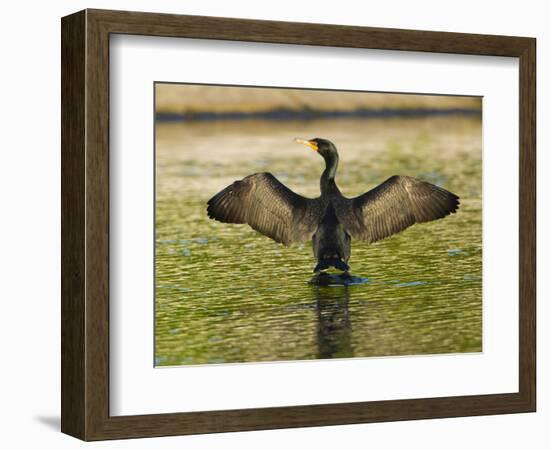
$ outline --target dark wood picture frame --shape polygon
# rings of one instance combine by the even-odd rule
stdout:
[[[99,10],[86,10],[62,18],[62,362],[62,406],[61,427],[63,432],[85,440],[112,439],[345,424],[525,412],[536,411],[535,260],[536,229],[535,176],[535,64],[536,40],[532,38],[281,22]],[[130,416],[109,416],[109,38],[110,34],[121,34],[226,40],[461,54],[519,57],[519,114],[520,122],[519,159],[520,178],[519,199],[519,391],[514,393],[297,406]]]

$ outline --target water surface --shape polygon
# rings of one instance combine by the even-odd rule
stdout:
[[[176,365],[450,353],[482,351],[481,142],[480,117],[452,117],[286,121],[231,121],[198,123],[158,123],[156,131],[156,315],[155,360],[157,365]],[[307,284],[314,264],[310,243],[288,248],[272,241],[244,225],[223,224],[208,219],[205,211],[206,201],[219,190],[234,181],[254,172],[269,171],[294,191],[312,197],[319,195],[319,177],[325,164],[317,154],[291,141],[295,137],[325,137],[335,142],[341,154],[337,182],[345,196],[357,196],[395,174],[415,176],[447,188],[462,197],[459,213],[432,223],[416,225],[395,236],[369,246],[353,240],[350,267],[361,282],[350,286],[318,287]]]

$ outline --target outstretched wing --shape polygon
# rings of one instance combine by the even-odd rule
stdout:
[[[346,230],[353,238],[363,240],[371,243],[383,239],[401,231],[416,223],[426,222],[442,218],[456,211],[459,206],[459,197],[445,189],[412,177],[395,175],[391,177],[382,184],[362,195],[349,200],[341,214],[338,215]]]
[[[232,184],[213,196],[207,203],[207,213],[210,218],[227,223],[246,223],[254,229],[276,241],[288,245],[294,243],[303,242],[311,238],[316,229],[319,219],[320,211],[318,199],[308,199],[295,193],[280,182],[271,173],[256,173]]]

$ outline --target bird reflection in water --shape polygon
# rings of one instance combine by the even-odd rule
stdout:
[[[315,286],[311,289],[313,289],[316,302],[318,359],[354,357],[351,341],[352,329],[348,305],[349,303],[350,287],[346,286],[331,287]]]

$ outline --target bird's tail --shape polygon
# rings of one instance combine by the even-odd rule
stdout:
[[[314,269],[314,273],[321,272],[319,271],[325,270],[331,267],[333,267],[346,273],[350,269],[347,263],[346,263],[340,259],[336,258],[324,258],[320,260]]]

